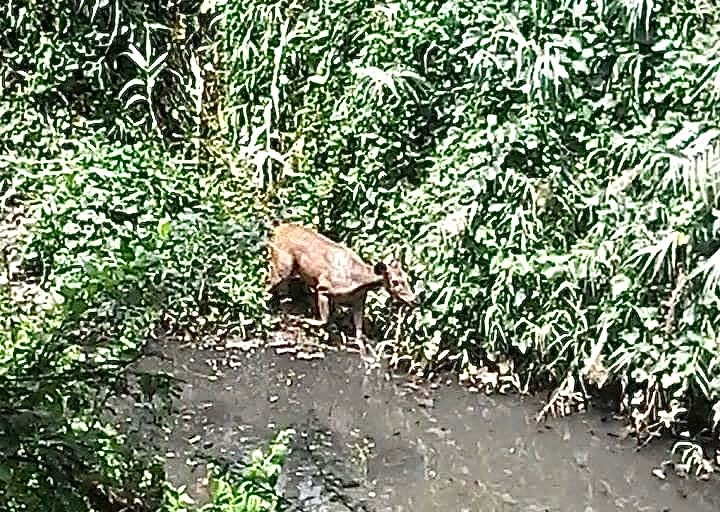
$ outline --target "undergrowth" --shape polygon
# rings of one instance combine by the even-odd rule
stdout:
[[[160,502],[165,474],[160,455],[124,431],[122,421],[107,404],[132,403],[151,409],[160,425],[167,420],[177,391],[172,375],[141,369],[137,364],[149,342],[162,331],[225,331],[225,335],[249,335],[265,306],[256,298],[261,291],[263,216],[256,189],[197,141],[200,134],[197,46],[201,43],[192,30],[198,11],[172,2],[164,6],[138,2],[92,3],[58,1],[41,3],[13,2],[0,6],[0,87],[0,313],[0,499],[3,510],[103,510],[128,507],[151,511]],[[177,21],[179,33],[167,28]]]
[[[246,465],[240,469],[209,467],[208,484],[209,502],[201,506],[195,505],[195,501],[186,493],[183,487],[176,488],[166,485],[160,512],[278,512],[287,508],[285,502],[278,494],[277,487],[283,464],[287,456],[294,431],[284,430],[279,432],[265,451],[258,449],[252,452]]]

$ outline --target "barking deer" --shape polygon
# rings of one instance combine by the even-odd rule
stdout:
[[[281,284],[297,276],[313,290],[315,306],[318,319],[311,323],[318,325],[326,325],[329,319],[331,302],[351,306],[356,340],[364,352],[362,319],[364,305],[368,291],[384,287],[396,302],[415,307],[419,303],[397,256],[392,254],[373,266],[366,263],[352,250],[308,228],[294,224],[274,222],[269,242],[270,262],[266,291],[273,295]]]

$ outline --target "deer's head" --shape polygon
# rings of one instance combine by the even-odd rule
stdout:
[[[384,281],[384,285],[393,299],[398,302],[414,307],[419,304],[417,297],[410,284],[409,279],[402,267],[402,264],[397,251],[394,251],[382,261],[377,263],[374,267],[374,272],[378,275],[383,277]]]

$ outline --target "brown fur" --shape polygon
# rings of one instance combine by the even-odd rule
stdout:
[[[303,226],[285,223],[274,226],[269,240],[270,260],[267,288],[268,293],[274,293],[280,285],[295,276],[299,277],[313,290],[318,318],[317,324],[326,324],[329,318],[330,300],[352,307],[356,336],[358,340],[362,335],[362,319],[364,303],[369,290],[384,287],[395,300],[412,306],[417,305],[417,300],[406,275],[398,258],[392,255],[373,267],[364,262],[353,250]]]

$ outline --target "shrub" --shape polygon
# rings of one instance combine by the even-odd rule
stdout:
[[[197,74],[199,38],[187,27],[201,21],[198,12],[183,13],[177,4],[147,6],[144,2],[101,3],[53,1],[44,3],[11,2],[0,7],[1,89],[0,112],[0,279],[0,452],[4,510],[83,510],[107,508],[109,502],[154,506],[164,476],[161,462],[113,424],[106,404],[127,395],[154,406],[160,420],[174,391],[169,375],[139,371],[134,364],[162,315],[176,324],[215,326],[230,322],[245,330],[262,313],[260,264],[263,217],[254,191],[197,143],[200,123]],[[166,28],[177,20],[179,33]]]
[[[215,467],[209,469],[209,488],[210,502],[198,508],[198,512],[277,512],[286,508],[276,490],[280,474],[288,452],[294,431],[284,430],[278,433],[265,451],[257,449],[252,452],[246,466],[239,470],[226,469],[225,471]],[[182,489],[167,485],[161,510],[165,512],[175,512],[188,511],[193,502]]]

